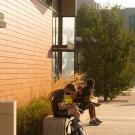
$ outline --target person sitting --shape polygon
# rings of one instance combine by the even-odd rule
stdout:
[[[75,102],[79,103],[79,108],[83,110],[84,110],[88,109],[89,111],[90,118],[89,125],[92,126],[97,126],[103,121],[99,120],[96,116],[96,113],[95,106],[99,106],[101,104],[96,104],[91,102],[90,99],[90,98],[93,94],[94,87],[95,81],[92,79],[88,80],[87,79],[87,83],[85,87],[79,86],[79,88],[78,92],[74,101]]]
[[[73,84],[69,84],[63,89],[56,90],[53,94],[52,99],[52,107],[53,115],[56,117],[66,117],[68,118],[73,116],[74,117],[78,118],[79,121],[80,117],[80,113],[78,109],[75,104],[74,104],[72,100],[72,96],[75,95],[76,91],[76,89],[74,85]]]

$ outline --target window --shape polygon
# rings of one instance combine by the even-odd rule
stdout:
[[[53,45],[58,45],[58,16],[57,18],[55,13],[53,13]]]
[[[62,55],[62,73],[64,77],[68,77],[74,74],[74,52],[63,52]]]
[[[65,45],[71,44],[74,45],[75,30],[75,18],[73,17],[63,17],[63,30],[62,37],[63,41],[62,39],[62,44]]]
[[[58,52],[53,52],[52,57],[53,55],[53,60],[52,58],[53,62],[52,60],[52,66],[53,78],[55,78],[57,74],[58,70]]]
[[[129,24],[130,28],[132,28],[135,32],[135,15],[131,15],[133,16],[129,16]]]

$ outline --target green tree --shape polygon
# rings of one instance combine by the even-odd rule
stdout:
[[[121,92],[121,91],[126,90],[131,86],[131,82],[133,81],[135,73],[135,65],[133,62],[133,45],[135,45],[135,40],[134,33],[131,32],[125,25],[125,23],[124,18],[122,14],[122,10],[118,7],[113,7],[110,9],[105,9],[97,10],[93,8],[85,6],[82,6],[78,11],[76,22],[77,36],[81,36],[83,40],[82,43],[83,46],[82,55],[83,58],[81,63],[82,65],[82,72],[86,73],[86,74],[88,78],[90,77],[95,78],[96,82],[96,90],[98,95],[103,95],[105,102],[108,98],[112,99]]]

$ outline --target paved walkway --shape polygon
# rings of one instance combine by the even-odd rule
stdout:
[[[86,126],[84,127],[88,135],[135,135],[135,90],[133,91],[131,96],[121,96],[117,98],[114,102],[108,103],[104,103],[98,108],[97,109],[97,116],[104,122],[99,126]],[[87,110],[82,116],[83,123],[88,123],[89,119]],[[116,101],[118,102],[115,102]]]

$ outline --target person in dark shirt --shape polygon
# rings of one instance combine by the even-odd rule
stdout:
[[[76,106],[72,101],[72,98],[71,97],[76,93],[76,89],[74,85],[72,84],[68,84],[64,89],[60,89],[54,92],[53,96],[52,97],[52,110],[55,117],[72,117],[70,116],[77,117],[79,120],[80,114],[80,112],[79,112],[77,107]]]
[[[83,110],[89,109],[90,120],[89,123],[90,126],[98,126],[102,121],[99,120],[96,116],[95,105],[97,104],[92,103],[90,100],[91,95],[93,95],[95,81],[93,79],[87,80],[87,83],[85,87],[81,87],[80,85],[79,90],[78,92],[75,100],[73,101],[79,103],[79,108],[81,108]]]

